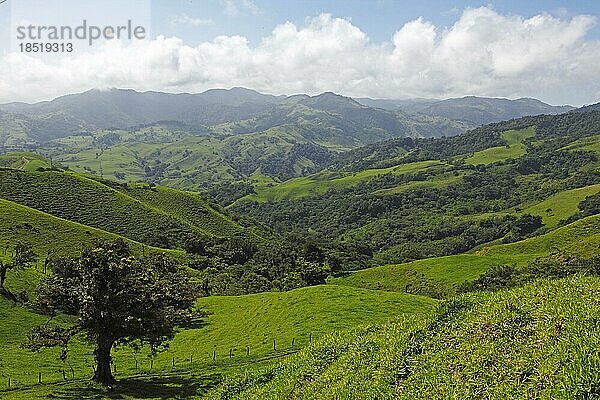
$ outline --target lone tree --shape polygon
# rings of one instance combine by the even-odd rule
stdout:
[[[5,263],[0,260],[0,290],[5,290],[4,285],[6,278],[7,271],[13,269],[23,269],[31,267],[36,260],[37,256],[30,245],[26,243],[20,242],[15,246],[14,255],[11,262],[7,262]]]
[[[67,329],[59,327],[40,326],[30,332],[28,347],[35,351],[45,347],[63,347],[61,358],[66,356],[69,341],[75,334],[84,333],[86,337],[95,347],[94,353],[96,364],[93,380],[106,386],[115,382],[111,369],[111,349],[119,345],[149,345],[153,353],[159,350],[174,336],[174,329],[202,316],[194,307],[197,289],[189,282],[189,278],[175,262],[161,255],[141,260],[132,256],[129,248],[123,240],[110,243],[99,244],[93,249],[84,251],[78,259],[56,259],[51,262],[53,274],[42,281],[38,288],[37,306],[43,311],[51,315],[63,313],[78,316],[75,325]]]

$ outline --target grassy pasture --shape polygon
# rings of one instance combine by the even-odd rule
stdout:
[[[31,244],[39,257],[54,256],[75,256],[80,253],[83,248],[89,247],[97,240],[117,240],[118,235],[57,217],[4,199],[0,199],[0,259],[5,259],[10,256],[12,249],[17,242],[22,241]],[[180,258],[184,253],[178,251],[161,249],[145,246],[145,251],[158,251],[165,252]],[[142,244],[129,240],[128,241],[133,251],[138,254],[142,252]],[[7,249],[7,254],[3,253]]]
[[[600,295],[600,277],[574,277],[557,280],[541,280],[519,288],[491,293],[472,293],[460,296],[447,303],[436,315],[424,321],[403,318],[388,324],[332,334],[274,367],[229,379],[209,395],[210,399],[342,399],[462,399],[483,397],[493,399],[568,399],[595,398],[600,381],[600,355],[597,350],[600,345],[600,329],[597,322],[600,316],[597,300]]]
[[[13,153],[2,155],[0,155],[0,167],[5,167],[28,171],[34,171],[40,168],[50,168],[52,164],[50,160],[36,153],[24,152],[17,153]]]
[[[308,196],[323,194],[332,189],[340,189],[354,186],[373,177],[390,173],[397,175],[412,173],[444,165],[442,161],[436,161],[430,160],[404,164],[387,168],[375,169],[368,169],[353,174],[338,172],[326,171],[305,177],[291,179],[276,185],[257,188],[257,194],[249,195],[244,197],[239,201],[254,201],[261,202],[297,199]]]
[[[590,257],[600,252],[600,215],[588,217],[540,236],[513,243],[485,247],[472,254],[464,254],[419,260],[410,263],[380,266],[354,272],[345,277],[333,279],[331,283],[374,289],[427,294],[442,298],[454,295],[456,285],[475,279],[493,266],[508,264],[523,265],[528,261],[548,254],[554,250],[559,250]]]
[[[160,247],[177,248],[186,234],[195,233],[218,236],[223,236],[235,233],[244,234],[246,230],[228,217],[216,211],[196,194],[163,188],[152,188],[145,185],[134,187],[130,189],[124,186],[110,186],[91,178],[75,173],[55,172],[28,172],[16,170],[0,170],[0,197],[53,215],[99,229],[115,233],[133,240]]]
[[[592,151],[599,155],[600,155],[600,134],[596,135],[590,136],[580,139],[574,142],[563,148],[563,150],[583,150]]]
[[[241,372],[259,365],[275,361],[280,357],[308,345],[310,340],[315,341],[328,333],[369,323],[383,323],[400,314],[428,315],[437,303],[432,299],[400,293],[386,293],[344,286],[324,285],[298,289],[288,292],[275,292],[233,297],[211,297],[199,299],[198,306],[212,312],[203,325],[179,332],[167,351],[157,356],[150,371],[150,361],[145,352],[135,355],[129,350],[118,350],[113,353],[117,367],[117,376],[133,375],[152,372],[165,376],[175,370],[184,375],[189,371],[218,371],[224,368],[229,372]],[[18,393],[27,393],[34,396],[48,395],[58,389],[51,385],[28,389],[37,382],[37,373],[41,372],[46,382],[62,380],[62,365],[57,358],[58,353],[56,349],[43,350],[39,353],[32,353],[20,347],[28,330],[34,325],[44,323],[48,318],[32,313],[4,299],[0,299],[0,317],[10,322],[0,329],[4,345],[0,350],[0,396],[5,399],[4,384],[10,375],[13,386],[22,387],[24,391],[12,392],[12,398],[19,398]],[[71,376],[70,366],[74,369],[76,378],[84,379],[91,375],[91,349],[81,340],[76,342],[69,357],[68,376]],[[29,274],[11,277],[11,282],[18,286],[20,280]],[[69,323],[69,317],[60,317],[57,323]],[[86,386],[84,381],[70,384],[74,387]],[[274,338],[276,350],[272,350]],[[217,356],[213,362],[213,350]],[[135,364],[135,357],[138,361],[138,370]],[[172,366],[173,357],[176,365]]]
[[[556,226],[561,220],[565,220],[578,212],[578,204],[587,197],[600,192],[600,184],[579,188],[560,192],[540,202],[526,208],[521,212],[541,216],[545,225],[551,227]]]
[[[502,136],[506,141],[508,145],[489,148],[475,153],[464,161],[469,165],[490,164],[497,162],[520,157],[526,153],[526,147],[522,142],[526,139],[535,136],[535,127],[531,127],[521,130],[510,130],[502,133]]]

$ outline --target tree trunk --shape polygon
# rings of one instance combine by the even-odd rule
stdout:
[[[98,339],[97,346],[95,353],[96,364],[97,364],[95,373],[92,380],[103,385],[109,385],[115,383],[116,381],[111,372],[111,351],[113,343],[112,341],[102,337]]]
[[[7,269],[0,261],[0,289],[4,289],[4,284],[6,276]]]

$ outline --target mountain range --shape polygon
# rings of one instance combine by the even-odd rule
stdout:
[[[357,99],[360,103],[373,107],[377,107],[390,110],[400,110],[410,114],[420,114],[440,116],[473,124],[480,125],[527,116],[532,116],[546,114],[559,114],[573,110],[575,108],[569,105],[559,106],[554,106],[532,98],[521,98],[513,100],[502,98],[494,98],[470,96],[459,98],[453,98],[442,100],[419,99],[399,100],[381,100],[365,98]]]
[[[386,135],[391,137],[410,136],[434,137],[459,133],[472,126],[530,115],[557,114],[574,109],[569,106],[552,106],[535,99],[521,99],[513,100],[470,96],[458,99],[436,100],[423,99],[405,100],[377,100],[364,98],[355,100],[328,92],[315,96],[300,95],[288,96],[276,96],[264,94],[245,88],[215,89],[196,94],[181,93],[139,92],[129,89],[90,90],[82,93],[65,95],[52,100],[31,104],[17,102],[0,105],[3,127],[7,126],[7,112],[37,140],[42,140],[75,134],[88,133],[98,129],[118,128],[123,129],[138,125],[155,123],[161,121],[176,121],[192,125],[213,126],[225,123],[234,123],[246,120],[253,121],[237,127],[235,131],[247,132],[276,125],[297,124],[300,117],[322,118],[336,115],[353,126],[358,125],[371,131],[366,133],[373,135],[372,142]],[[445,129],[440,127],[440,120],[451,127]],[[338,130],[348,130],[342,125]],[[433,121],[429,117],[438,117]]]
[[[128,89],[92,90],[34,104],[12,103],[0,105],[0,153],[23,150],[40,152],[75,170],[110,176],[122,181],[146,181],[189,189],[201,189],[225,182],[245,181],[251,177],[284,180],[320,171],[343,152],[386,140],[398,138],[430,138],[456,136],[486,122],[520,117],[524,115],[553,114],[573,110],[568,106],[552,106],[533,99],[516,100],[470,97],[437,101],[425,99],[405,100],[355,99],[328,92],[313,96],[304,94],[274,96],[243,88],[215,89],[196,94],[176,94],[156,92],[138,92]]]
[[[365,105],[359,101],[327,92],[317,96],[259,97],[235,90],[211,92],[210,96],[226,96],[239,111],[251,103],[262,111],[217,118],[207,125],[196,122],[208,115],[150,101],[154,115],[141,102],[111,104],[111,97],[146,95],[127,91],[87,93],[87,104],[70,97],[69,104],[8,105],[0,114],[0,137],[16,146],[30,146],[37,151],[0,155],[0,255],[2,266],[10,265],[4,287],[0,287],[2,399],[73,398],[91,397],[248,399],[381,398],[475,398],[486,392],[490,398],[565,398],[593,398],[598,393],[600,264],[600,114],[595,105],[556,115],[528,116],[468,129],[476,123]],[[131,249],[131,254],[111,264],[110,271],[124,270],[148,257],[166,269],[179,265],[198,286],[196,304],[207,316],[174,332],[170,344],[156,354],[144,345],[112,352],[112,369],[120,381],[108,389],[84,382],[93,374],[95,345],[77,334],[66,358],[63,335],[77,322],[77,315],[41,315],[33,296],[44,296],[44,282],[80,279],[66,275],[105,251],[97,241],[117,240]],[[50,345],[60,344],[62,349],[42,349],[34,353],[25,344],[40,327],[54,331]],[[152,299],[134,283],[129,290],[137,299]],[[210,101],[205,96],[189,109],[198,110]],[[180,95],[153,94],[149,97],[180,99]],[[31,260],[27,265],[14,265],[24,255]],[[115,299],[124,299],[125,290],[117,290]]]

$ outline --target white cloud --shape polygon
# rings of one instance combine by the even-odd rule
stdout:
[[[237,16],[241,14],[248,13],[252,15],[257,15],[261,13],[260,8],[251,0],[223,0],[224,11],[226,15],[231,16]]]
[[[180,15],[172,15],[169,21],[172,26],[183,25],[190,25],[196,27],[204,25],[212,24],[213,20],[210,18],[197,18],[184,14]]]
[[[600,85],[597,74],[600,63],[600,41],[586,39],[586,34],[597,21],[593,16],[575,16],[566,20],[543,13],[529,18],[502,15],[487,7],[464,10],[455,24],[448,28],[440,28],[420,17],[407,23],[395,32],[390,43],[377,44],[370,41],[367,34],[347,20],[324,14],[308,19],[305,25],[299,26],[289,22],[279,25],[257,45],[252,46],[244,36],[220,36],[192,47],[177,38],[158,37],[125,45],[115,40],[97,48],[94,53],[76,55],[51,63],[18,53],[9,53],[0,58],[0,101],[38,100],[95,87],[125,87],[141,90],[200,91],[216,87],[243,86],[274,94],[303,92],[313,94],[329,90],[347,95],[389,98],[424,97],[449,97],[469,95],[517,97],[537,97],[549,102],[581,104],[599,101]]]

